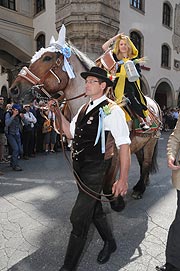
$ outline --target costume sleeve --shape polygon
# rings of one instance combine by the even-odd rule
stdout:
[[[109,115],[105,117],[104,124],[104,129],[108,131],[111,131],[112,136],[114,137],[117,148],[119,148],[120,145],[126,144],[130,144],[131,142],[129,135],[129,129],[125,119],[125,115],[122,109],[118,106],[114,106]]]

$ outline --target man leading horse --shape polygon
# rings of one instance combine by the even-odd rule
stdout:
[[[62,128],[67,137],[73,140],[73,169],[75,177],[77,181],[79,190],[77,198],[70,217],[72,225],[72,231],[70,235],[69,242],[63,266],[60,269],[60,271],[71,271],[76,269],[80,257],[86,242],[89,228],[92,222],[98,231],[104,242],[104,246],[98,255],[97,260],[98,264],[103,264],[108,261],[112,253],[116,250],[117,246],[107,219],[102,207],[101,198],[101,192],[103,189],[105,177],[111,164],[113,152],[108,152],[106,148],[110,137],[113,137],[118,150],[119,158],[119,165],[120,171],[118,180],[113,184],[112,191],[114,197],[126,195],[128,187],[128,174],[130,166],[130,143],[129,132],[124,113],[121,108],[107,98],[105,94],[107,87],[112,86],[112,82],[107,76],[107,72],[99,67],[92,67],[89,72],[81,72],[81,77],[85,79],[85,94],[90,98],[89,102],[81,106],[77,114],[70,123],[65,118],[61,113],[62,124]]]
[[[62,26],[59,32],[58,40],[51,39],[50,46],[46,48],[41,48],[32,58],[29,68],[24,67],[18,75],[16,79],[13,83],[9,91],[12,98],[15,103],[19,103],[28,104],[34,97],[43,99],[42,93],[48,97],[51,97],[55,94],[60,92],[64,95],[66,104],[70,108],[71,118],[76,114],[81,105],[87,101],[87,97],[83,94],[84,83],[80,74],[80,73],[90,69],[95,64],[75,47],[69,44],[68,45],[72,53],[71,56],[68,54],[67,45],[65,42],[65,26]],[[131,146],[130,144],[131,153],[135,153],[139,163],[140,169],[140,174],[138,182],[133,188],[132,196],[137,199],[142,198],[143,195],[149,182],[149,174],[157,171],[157,146],[161,120],[159,107],[153,100],[146,96],[148,107],[155,115],[154,120],[158,123],[158,127],[152,129],[152,133],[143,134],[143,136],[139,136],[139,131],[131,134]],[[109,185],[106,189],[105,193],[108,195],[116,176],[116,167],[117,155],[115,154],[113,158],[115,163],[112,163],[111,171],[106,176],[106,180]],[[116,211],[120,211],[124,208],[125,204],[120,195],[117,201],[111,201],[111,208]]]

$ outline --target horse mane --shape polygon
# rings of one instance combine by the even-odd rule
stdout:
[[[83,66],[86,70],[90,70],[92,66],[96,66],[95,65],[94,61],[93,61],[85,54],[79,50],[69,41],[67,42],[69,43],[67,43],[69,47],[70,47],[72,51],[77,57],[80,61]]]
[[[65,43],[77,57],[83,66],[86,70],[90,70],[92,66],[94,66],[96,65],[94,61],[93,61],[85,54],[79,50],[69,41]],[[30,63],[31,64],[32,64],[40,58],[44,53],[48,52],[52,52],[59,53],[59,50],[54,46],[48,46],[50,47],[42,48],[36,52],[35,53],[32,57]]]

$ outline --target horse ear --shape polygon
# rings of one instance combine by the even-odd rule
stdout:
[[[66,28],[65,28],[64,24],[63,24],[59,32],[58,40],[56,42],[57,44],[63,47],[64,47],[65,43],[66,32]]]
[[[55,39],[53,35],[50,40],[49,46],[50,45],[51,47],[54,43],[55,45]]]

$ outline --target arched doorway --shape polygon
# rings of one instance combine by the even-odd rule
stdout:
[[[145,77],[145,76],[142,75],[140,81],[141,91],[142,89],[143,94],[149,97],[151,97],[151,94],[148,82]]]
[[[177,107],[179,107],[180,109],[180,93],[179,91],[177,103]]]
[[[168,82],[161,82],[156,89],[156,91],[154,97],[154,98],[160,106],[162,110],[165,106],[166,108],[173,107],[173,92],[172,88]]]
[[[141,89],[144,95],[149,96],[149,88],[147,88],[147,84],[142,80],[140,80],[141,84]]]

